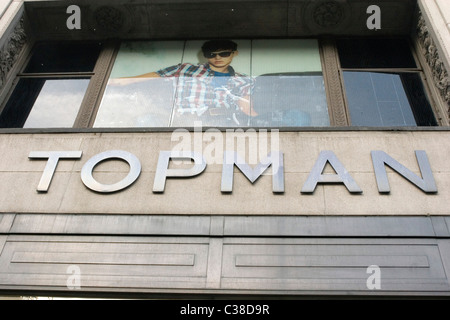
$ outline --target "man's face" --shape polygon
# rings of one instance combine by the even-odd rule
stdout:
[[[212,52],[206,57],[208,61],[208,62],[213,68],[222,69],[228,68],[228,67],[231,63],[233,59],[237,54],[237,51],[227,50],[219,50]]]

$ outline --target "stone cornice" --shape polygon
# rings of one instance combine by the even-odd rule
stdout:
[[[439,93],[441,97],[448,106],[448,114],[450,117],[450,79],[448,71],[445,66],[444,61],[440,57],[439,51],[431,34],[429,31],[427,24],[422,14],[420,12],[417,28],[417,34],[420,44],[422,48],[422,53],[432,73],[433,82]]]
[[[27,35],[25,31],[24,24],[24,20],[25,19],[21,18],[15,27],[13,31],[8,37],[4,44],[0,49],[0,90],[2,89],[12,68],[13,68],[16,62],[19,58],[21,52],[27,41]]]
[[[244,37],[305,37],[327,35],[377,36],[408,35],[414,20],[416,0],[279,0],[275,1],[263,0],[197,0],[193,1],[185,0],[137,0],[133,1],[117,0],[98,0],[94,1],[74,0],[69,3],[79,5],[81,10],[82,30],[67,30],[66,23],[68,16],[66,12],[67,2],[59,1],[25,1],[25,8],[29,16],[31,25],[38,38],[47,39],[103,39],[107,38],[124,39],[156,39],[229,37],[233,38]],[[382,24],[379,30],[367,29],[368,7],[375,4],[379,5],[382,13]]]

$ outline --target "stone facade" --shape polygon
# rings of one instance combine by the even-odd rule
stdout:
[[[433,83],[437,89],[441,97],[446,104],[448,109],[448,113],[450,116],[450,80],[448,70],[449,63],[447,59],[449,56],[448,49],[450,45],[447,40],[450,40],[450,17],[450,10],[448,5],[441,1],[437,1],[434,5],[429,2],[423,2],[423,6],[430,6],[435,5],[439,8],[438,12],[442,15],[436,15],[429,19],[439,21],[445,21],[446,28],[440,33],[444,35],[439,38],[439,34],[432,27],[427,24],[427,21],[422,12],[419,13],[419,16],[417,30],[417,36],[420,42],[422,49],[421,53],[425,58],[428,65],[432,71]]]
[[[190,297],[253,296],[290,297],[335,295],[372,296],[450,296],[450,164],[448,160],[450,135],[448,127],[427,128],[349,129],[339,128],[283,130],[265,133],[256,132],[257,138],[264,137],[265,149],[233,146],[252,168],[274,149],[283,153],[284,192],[273,192],[271,169],[253,183],[234,167],[233,192],[221,192],[223,152],[230,147],[222,144],[211,153],[211,136],[218,134],[226,138],[226,132],[182,132],[193,145],[199,139],[207,164],[205,171],[195,177],[167,179],[164,192],[152,192],[160,151],[173,150],[179,141],[170,130],[131,129],[0,130],[0,294],[47,294],[77,296],[110,294],[117,297]],[[377,1],[355,0],[323,0],[257,1],[207,1],[87,1],[78,1],[83,13],[82,29],[69,31],[65,26],[67,15],[63,1],[0,0],[0,99],[4,98],[33,42],[44,39],[65,40],[123,38],[137,39],[146,38],[203,37],[224,36],[309,37],[334,35],[389,36],[414,34],[420,46],[419,54],[430,70],[431,84],[446,107],[450,114],[449,72],[450,68],[450,5],[448,0],[419,0],[379,1],[383,16],[381,30],[366,29],[366,8]],[[135,155],[142,167],[139,177],[128,187],[113,193],[92,192],[82,181],[82,170],[90,158],[109,150],[122,150]],[[301,193],[321,151],[331,151],[362,190],[360,194],[350,192],[343,183],[319,183],[313,193]],[[400,163],[417,179],[432,174],[438,192],[425,192],[394,170],[385,165],[391,192],[379,192],[371,155],[374,150],[382,150]],[[59,160],[46,192],[36,190],[49,161],[31,156],[36,151],[81,151],[79,158]],[[126,177],[131,167],[117,159],[97,164],[92,176],[102,184],[112,184]],[[381,289],[369,288],[367,270],[372,264],[382,269]],[[415,150],[424,150],[429,160],[430,172],[423,173],[415,155]],[[186,19],[176,25],[188,10],[204,18],[197,21]],[[79,283],[68,283],[74,267],[78,269]],[[345,126],[345,113],[332,115]],[[328,163],[323,174],[336,175]],[[338,78],[331,90],[341,93]],[[216,9],[212,15],[204,3],[210,3]],[[245,140],[249,131],[236,134]],[[341,96],[332,103],[343,104]],[[186,163],[174,164],[186,169]],[[110,49],[108,60],[114,58]],[[89,118],[80,121],[88,125]]]
[[[251,142],[249,133],[243,143],[227,143],[234,138],[223,132],[223,146],[211,143],[213,137],[217,140],[217,132],[207,132],[183,137],[192,143],[192,148],[186,147],[186,151],[194,150],[194,141],[203,141],[203,152],[199,151],[197,143],[195,151],[203,153],[208,167],[198,176],[181,179],[167,178],[164,193],[152,193],[160,152],[178,149],[177,139],[170,133],[34,134],[9,134],[0,136],[0,150],[3,155],[0,167],[0,212],[72,214],[145,214],[210,215],[340,215],[447,215],[450,198],[450,167],[446,158],[447,142],[450,138],[448,131],[412,132],[336,132],[332,131],[314,132],[280,133],[277,143],[272,145],[274,137],[256,133],[257,143]],[[131,153],[140,161],[142,170],[138,179],[126,189],[110,194],[102,194],[89,190],[81,181],[81,171],[87,161],[96,155],[110,150],[121,150]],[[272,193],[272,177],[270,168],[253,185],[236,167],[232,193],[221,193],[221,187],[224,151],[237,151],[252,168],[260,162],[275,148],[284,154],[285,193],[277,194]],[[438,194],[427,194],[392,170],[387,169],[392,192],[388,195],[379,193],[371,157],[371,151],[382,150],[421,178],[421,174],[415,155],[415,150],[424,150],[427,154],[438,190]],[[313,194],[302,194],[301,191],[321,152],[331,150],[362,190],[362,194],[353,194],[342,184],[318,184]],[[83,151],[81,159],[61,159],[47,193],[38,193],[37,188],[48,159],[28,159],[29,154],[33,151]],[[94,177],[103,184],[113,184],[125,178],[130,170],[128,165],[122,161],[111,161],[95,166]],[[333,173],[332,168],[327,168],[327,173]],[[174,164],[173,169],[183,168]],[[251,154],[245,150],[253,150]]]

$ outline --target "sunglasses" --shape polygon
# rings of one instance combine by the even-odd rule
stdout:
[[[215,58],[218,54],[221,57],[228,57],[235,51],[224,51],[220,52],[205,52],[204,55],[205,58],[210,59]]]

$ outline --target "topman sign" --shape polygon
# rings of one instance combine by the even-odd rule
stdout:
[[[91,190],[100,193],[118,192],[130,186],[139,178],[141,171],[141,162],[134,154],[121,150],[109,150],[96,155],[89,159],[83,166],[81,172],[82,183]],[[234,151],[223,151],[223,158],[221,184],[221,192],[230,193],[233,189],[234,168],[237,167],[248,180],[253,183],[264,174],[270,174],[272,178],[272,193],[285,193],[284,170],[284,154],[280,151],[272,151],[261,161],[253,166],[247,163]],[[379,193],[390,193],[390,188],[386,166],[388,166],[425,193],[437,193],[437,188],[426,152],[422,150],[414,151],[420,172],[419,176],[385,152],[379,150],[371,151],[372,163]],[[153,193],[164,193],[167,178],[194,178],[207,170],[207,163],[202,153],[191,151],[160,151],[153,186]],[[363,191],[333,151],[325,150],[317,154],[317,159],[302,187],[300,193],[309,194],[314,192],[318,184],[343,184],[351,194],[361,194]],[[47,161],[46,165],[37,188],[38,192],[48,192],[59,161],[71,159],[78,160],[82,158],[82,151],[31,151],[28,159],[42,159]],[[93,175],[94,168],[101,162],[114,159],[127,162],[129,166],[129,171],[126,177],[113,184],[104,184],[96,180]],[[170,168],[170,161],[188,160],[192,164],[187,168]],[[324,173],[326,165],[333,167],[334,173]]]

